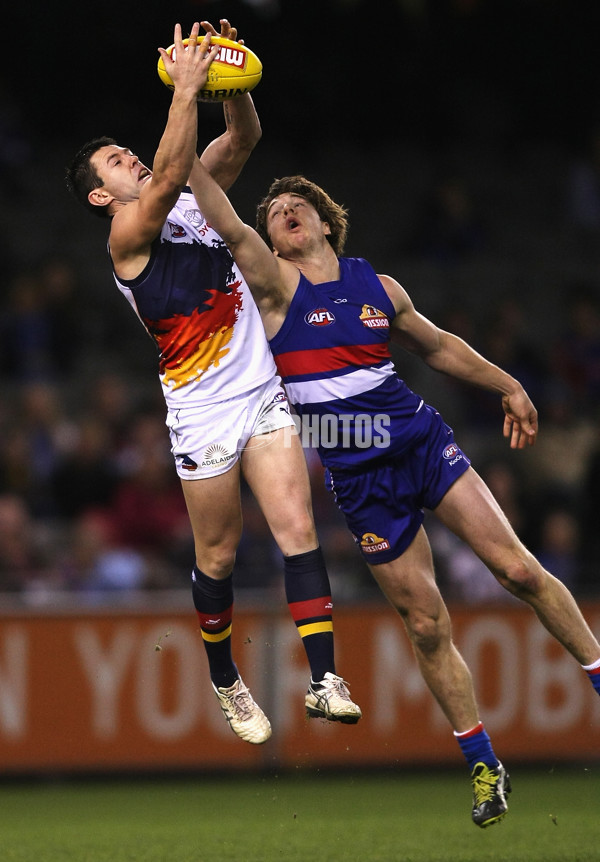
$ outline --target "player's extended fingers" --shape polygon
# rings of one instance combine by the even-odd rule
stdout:
[[[511,440],[511,447],[518,449],[523,449],[527,441],[527,437],[522,428],[520,423],[514,421],[513,426]]]
[[[200,47],[201,49],[200,59],[208,65],[211,64],[217,55],[220,47],[218,44],[213,44],[209,41],[211,37],[208,33],[203,40]]]
[[[181,24],[177,23],[174,28],[174,45],[181,47],[182,45],[182,31]]]
[[[187,41],[188,43],[188,47],[195,47],[198,43],[200,26],[198,22],[195,22],[192,27],[190,34]]]
[[[205,20],[205,21],[200,22],[202,27],[206,33],[214,36],[218,36],[217,32],[211,23]]]

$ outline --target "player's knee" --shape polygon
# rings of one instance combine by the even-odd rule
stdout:
[[[425,615],[420,615],[413,617],[408,617],[406,622],[410,637],[415,649],[419,651],[423,656],[429,656],[435,654],[443,644],[446,638],[446,633],[444,628],[440,624],[439,618]]]
[[[318,544],[317,534],[313,517],[309,511],[300,511],[288,518],[284,518],[278,525],[273,527],[274,538],[284,555],[291,555],[304,552],[313,548]]]
[[[226,577],[232,572],[235,563],[236,551],[236,547],[229,544],[221,544],[215,546],[198,548],[196,552],[196,562],[198,566],[207,576],[218,579]]]
[[[513,594],[518,597],[525,598],[538,595],[541,591],[548,575],[542,567],[528,551],[513,558],[505,568],[498,580]]]

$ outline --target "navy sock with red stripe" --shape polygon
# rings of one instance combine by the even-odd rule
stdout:
[[[200,623],[200,629],[208,661],[211,680],[216,687],[228,687],[234,684],[239,675],[236,665],[233,661],[231,647],[231,634],[234,596],[232,575],[220,580],[208,577],[195,566],[192,575],[192,593],[194,603]]]
[[[453,732],[456,738],[471,770],[477,763],[482,762],[491,767],[496,767],[498,764],[498,760],[494,753],[489,736],[485,730],[482,722],[479,722],[475,727],[465,732],[461,733]]]
[[[314,550],[300,554],[284,557],[284,572],[286,596],[289,608],[301,638],[310,666],[312,680],[316,682],[322,680],[327,672],[335,673],[333,628],[331,591],[329,579],[321,549],[319,546]]]

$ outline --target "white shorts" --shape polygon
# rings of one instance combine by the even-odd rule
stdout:
[[[184,480],[204,479],[224,473],[236,463],[250,438],[285,427],[294,426],[289,404],[279,377],[275,377],[256,389],[227,400],[202,407],[168,409],[166,422],[171,440],[171,448],[179,477]]]

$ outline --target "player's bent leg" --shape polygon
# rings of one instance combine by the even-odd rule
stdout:
[[[206,479],[181,480],[195,540],[196,565],[193,575],[193,596],[209,666],[212,685],[225,718],[233,732],[244,741],[254,744],[262,744],[270,738],[272,730],[269,720],[255,701],[240,676],[231,654],[231,635],[234,599],[232,573],[236,550],[241,536],[242,522],[239,481],[239,464],[223,473]]]
[[[291,428],[282,428],[269,433],[255,436],[249,440],[242,456],[242,471],[266,519],[274,538],[284,555],[294,555],[317,547],[318,541],[313,515],[310,482],[305,457],[297,434]]]
[[[519,539],[488,487],[471,467],[451,487],[435,510],[440,520],[460,538],[467,543],[507,590],[530,605],[546,629],[583,665],[594,663],[600,656],[600,647],[568,588],[550,573],[545,570]]]
[[[335,671],[331,588],[325,562],[320,548],[312,511],[310,482],[304,454],[297,435],[287,427],[251,438],[242,456],[242,467],[245,476],[264,514],[273,535],[284,556],[285,589],[289,608],[302,641],[311,669],[311,678],[305,698],[306,715],[349,724],[355,724],[362,716],[361,708],[351,700],[347,682]]]
[[[226,577],[231,573],[242,531],[242,518],[240,492],[240,468],[238,462],[225,472],[208,478],[181,481],[183,492],[189,515],[194,538],[196,562],[200,569],[209,577],[218,578]]]
[[[503,818],[508,810],[506,797],[510,790],[510,782],[504,768],[495,755],[489,738],[480,720],[470,671],[453,642],[449,615],[435,581],[431,552],[425,532],[421,527],[409,548],[397,559],[389,563],[369,566],[385,595],[402,617],[423,678],[452,726],[471,771],[473,799],[471,814],[474,823],[483,828]]]
[[[402,618],[423,678],[455,731],[462,732],[474,727],[480,721],[470,672],[452,640],[451,625],[447,609],[435,581],[430,546],[422,526],[408,549],[397,559],[387,563],[369,566],[371,571],[387,599],[398,612]]]

